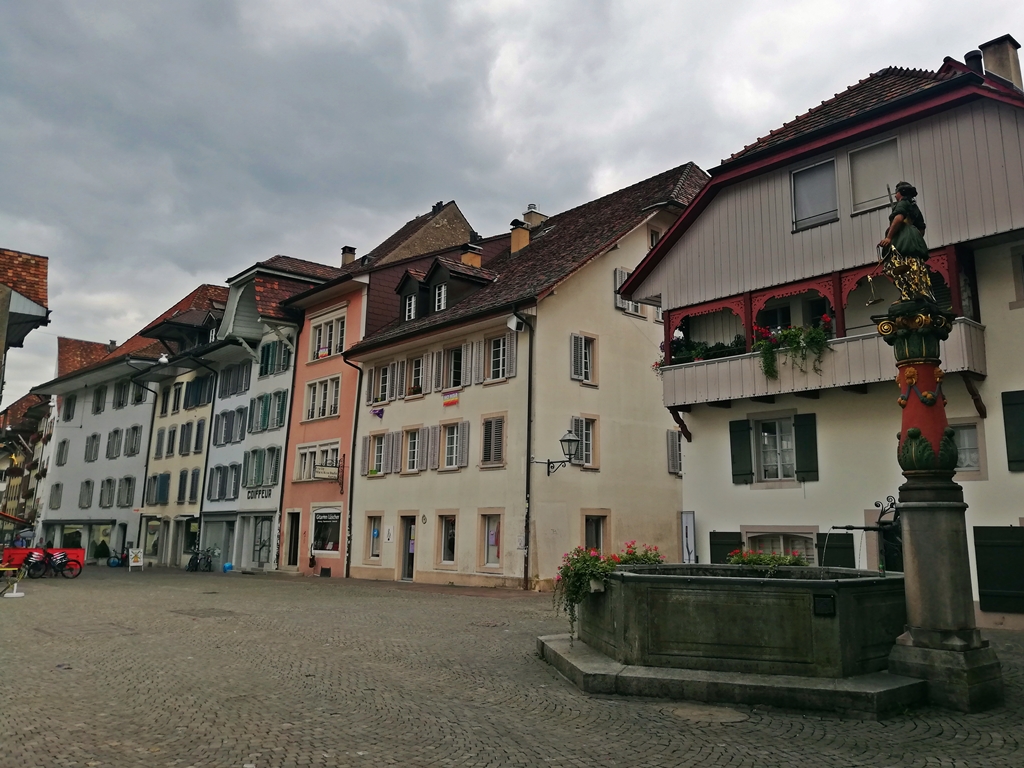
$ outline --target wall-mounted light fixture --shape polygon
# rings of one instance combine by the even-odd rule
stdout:
[[[547,475],[549,476],[559,469],[565,466],[576,457],[580,443],[580,438],[571,431],[567,431],[559,441],[559,442],[566,460],[559,461],[555,460],[533,460],[533,463],[546,465],[547,469]]]

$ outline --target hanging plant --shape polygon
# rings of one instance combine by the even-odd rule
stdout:
[[[812,369],[818,376],[822,374],[821,364],[824,354],[829,348],[828,344],[831,328],[831,318],[826,314],[820,317],[820,324],[807,328],[795,328],[791,327],[775,329],[754,325],[754,339],[753,348],[760,356],[761,369],[767,379],[774,380],[778,378],[778,353],[783,353],[801,372],[805,372],[808,358],[812,359]]]
[[[24,475],[24,470],[21,466],[11,465],[5,471],[5,476],[9,478],[20,477]]]

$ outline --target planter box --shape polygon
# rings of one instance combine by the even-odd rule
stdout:
[[[580,606],[579,640],[623,664],[746,673],[838,678],[888,669],[888,654],[906,623],[903,575],[881,577],[873,572],[837,568],[781,567],[772,579],[764,571],[745,566],[715,565],[661,565],[620,569],[610,575],[603,593],[590,594]]]

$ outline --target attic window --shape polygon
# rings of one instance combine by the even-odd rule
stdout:
[[[793,230],[797,231],[838,220],[838,210],[835,167],[834,160],[830,160],[792,173],[793,221]]]
[[[446,309],[447,303],[447,283],[442,283],[435,286],[434,291],[434,311],[438,312]]]
[[[416,298],[415,294],[408,294],[404,300],[404,320],[409,321],[415,319],[416,315]]]

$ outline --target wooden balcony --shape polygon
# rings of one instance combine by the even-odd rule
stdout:
[[[769,381],[761,371],[759,354],[752,353],[713,360],[692,362],[663,368],[663,398],[666,406],[681,406],[863,385],[894,380],[896,373],[893,351],[876,332],[868,334],[832,339],[821,363],[822,374],[814,373],[809,359],[804,372],[787,361],[786,355],[779,355],[779,378]],[[968,372],[979,378],[987,374],[984,337],[984,326],[965,318],[957,318],[948,340],[942,344],[942,368],[948,372]]]

